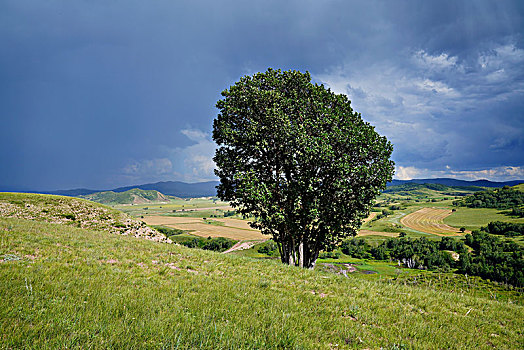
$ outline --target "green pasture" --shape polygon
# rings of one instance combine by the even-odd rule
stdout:
[[[486,208],[479,208],[457,207],[456,212],[444,219],[444,223],[452,226],[459,227],[463,226],[469,230],[473,230],[480,229],[480,227],[485,226],[490,222],[495,221],[500,221],[518,223],[524,223],[524,218],[515,218],[504,214],[505,210]]]
[[[59,348],[222,349],[440,349],[519,349],[523,347],[523,307],[513,301],[478,295],[467,290],[451,290],[421,283],[400,282],[392,278],[373,280],[362,278],[362,274],[350,274],[346,277],[336,273],[308,270],[282,265],[276,260],[255,259],[188,248],[117,235],[34,221],[0,218],[0,348],[53,349]],[[381,270],[367,261],[361,268]]]

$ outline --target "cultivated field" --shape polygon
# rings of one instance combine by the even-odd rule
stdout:
[[[377,236],[394,237],[398,237],[399,233],[395,232],[383,232],[367,230],[363,229],[364,230],[359,230],[357,237],[370,236]]]
[[[252,229],[248,224],[248,221],[229,218],[216,218],[204,220],[202,218],[192,217],[153,216],[145,216],[142,220],[149,225],[159,225],[189,231],[191,234],[203,237],[223,237],[238,240],[264,240],[269,237],[261,234],[260,231]]]
[[[444,223],[443,221],[447,216],[451,215],[452,211],[448,209],[438,208],[429,208],[425,207],[405,216],[400,219],[400,223],[412,229],[423,232],[437,235],[450,236],[463,235],[457,228],[452,227]]]
[[[478,230],[483,226],[487,226],[488,223],[494,221],[499,221],[515,223],[524,223],[524,218],[517,218],[502,214],[504,210],[488,208],[474,208],[460,207],[451,215],[442,220],[446,224],[458,227],[464,227],[470,230]]]

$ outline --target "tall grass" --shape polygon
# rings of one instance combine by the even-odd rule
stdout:
[[[53,349],[57,348],[216,349],[399,349],[523,349],[523,307],[510,302],[504,302],[453,292],[378,282],[285,266],[273,261],[264,261],[238,256],[232,256],[104,233],[32,221],[0,218],[0,348]]]

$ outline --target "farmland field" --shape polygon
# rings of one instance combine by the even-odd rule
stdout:
[[[191,234],[202,237],[223,237],[238,240],[264,240],[269,237],[261,234],[260,231],[252,229],[248,224],[248,221],[228,218],[216,218],[205,220],[201,218],[191,217],[154,216],[153,216],[147,216],[141,219],[149,225],[159,225],[189,231]]]
[[[524,223],[524,218],[516,218],[504,215],[500,209],[482,208],[475,208],[459,207],[454,213],[443,220],[445,224],[456,226],[463,226],[470,230],[480,229],[482,226],[486,226],[489,222],[496,221],[500,221],[518,223]]]
[[[401,224],[418,231],[438,235],[452,236],[461,235],[458,229],[445,224],[443,221],[447,216],[451,215],[452,211],[447,209],[437,208],[429,208],[425,207],[405,216],[400,219]]]

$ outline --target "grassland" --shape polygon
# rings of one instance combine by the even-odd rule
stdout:
[[[443,220],[446,224],[454,226],[464,226],[466,229],[471,230],[480,229],[480,227],[485,226],[490,222],[495,221],[500,221],[516,223],[524,223],[524,218],[517,218],[505,215],[503,210],[487,208],[476,208],[458,207],[454,213]]]
[[[0,218],[0,347],[43,349],[68,348],[88,348],[259,349],[263,348],[302,349],[523,349],[523,306],[513,301],[503,301],[470,293],[466,290],[451,290],[391,281],[369,280],[350,274],[346,277],[334,273],[307,270],[282,265],[272,260],[257,260],[240,256],[220,254],[90,230],[29,220]]]
[[[111,205],[122,204],[142,204],[154,202],[158,202],[167,203],[171,201],[170,197],[166,196],[159,192],[154,190],[143,190],[136,188],[122,192],[104,191],[83,196],[81,197],[98,203]]]
[[[156,203],[132,205],[114,205],[113,208],[124,212],[134,217],[139,217],[149,215],[166,215],[181,216],[210,217],[211,215],[218,214],[232,210],[228,203],[210,197],[206,198],[171,199],[169,203]]]
[[[159,225],[183,230],[189,232],[194,235],[202,237],[223,237],[238,240],[264,240],[269,237],[261,234],[260,231],[252,229],[249,225],[247,221],[229,218],[206,218],[206,219],[194,217],[183,217],[161,216],[144,216],[143,221],[150,225]]]

